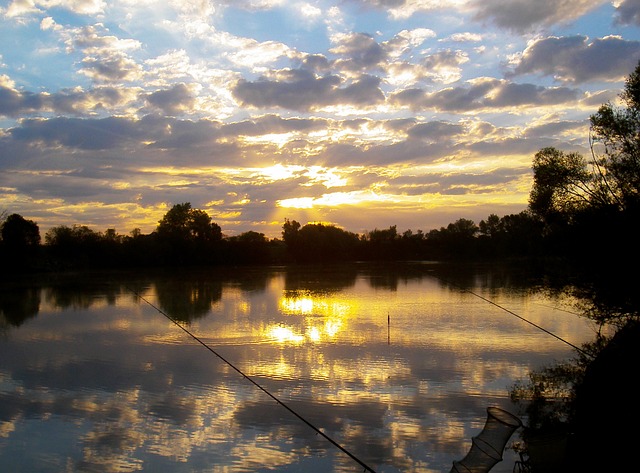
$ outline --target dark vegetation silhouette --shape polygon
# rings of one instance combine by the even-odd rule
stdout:
[[[577,359],[532,373],[529,382],[512,387],[512,399],[523,404],[528,420],[523,439],[530,448],[540,439],[551,438],[554,445],[568,445],[554,464],[544,466],[544,471],[614,471],[630,465],[634,436],[622,433],[640,424],[640,406],[628,396],[636,392],[633,379],[640,363],[638,219],[640,215],[640,64],[628,78],[621,96],[622,108],[607,102],[590,118],[589,157],[548,147],[540,150],[533,158],[533,183],[527,208],[518,214],[500,216],[492,214],[478,224],[463,217],[440,229],[399,232],[396,226],[356,234],[331,225],[284,220],[281,238],[269,239],[254,230],[235,236],[225,236],[205,211],[194,209],[189,202],[174,205],[159,222],[155,231],[145,236],[137,229],[124,236],[111,229],[101,232],[82,225],[54,227],[46,233],[43,245],[37,223],[20,215],[0,212],[0,259],[5,277],[21,272],[41,272],[74,269],[114,269],[272,264],[303,264],[367,261],[433,260],[463,263],[476,262],[516,262],[542,271],[550,286],[562,291],[569,288],[590,305],[582,311],[602,326],[611,324],[619,329],[611,339],[601,335]],[[19,300],[8,301],[9,307],[19,307]],[[29,315],[34,309],[26,306],[21,310]]]

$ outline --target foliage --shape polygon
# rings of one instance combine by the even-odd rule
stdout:
[[[288,252],[294,261],[303,263],[318,262],[323,263],[353,260],[357,252],[360,238],[355,234],[341,229],[332,225],[327,225],[316,223],[302,226],[296,221],[286,220],[283,226],[283,237]]]
[[[630,320],[611,337],[598,336],[594,342],[583,346],[583,354],[574,360],[547,367],[530,373],[528,382],[515,384],[511,390],[511,400],[522,405],[527,416],[527,422],[521,435],[526,444],[550,437],[559,441],[558,433],[571,439],[566,448],[565,455],[570,460],[572,469],[561,469],[552,471],[607,471],[627,469],[613,466],[628,464],[627,455],[635,445],[635,436],[620,435],[630,425],[640,423],[640,409],[636,403],[623,402],[635,389],[635,374],[640,353],[640,326],[637,320]],[[596,455],[584,455],[584,452],[596,452]]]
[[[530,194],[529,207],[533,213],[548,222],[569,218],[590,204],[594,192],[592,188],[593,175],[588,171],[586,160],[578,153],[566,153],[550,147],[541,149],[534,157],[533,164],[534,184]]]
[[[212,222],[208,214],[204,211],[192,208],[190,203],[175,204],[158,223],[157,230],[158,235],[162,238],[181,241],[204,241],[209,242],[221,240],[222,234],[220,226]]]
[[[596,114],[591,116],[591,124],[594,143],[601,143],[605,146],[602,154],[598,154],[592,146],[594,160],[599,171],[601,189],[611,203],[616,205],[622,210],[637,208],[640,203],[640,62],[632,74],[628,77],[623,91],[620,96],[623,106],[619,108],[610,103],[602,105]]]
[[[534,214],[549,222],[559,219],[576,220],[583,212],[602,210],[624,212],[630,211],[637,212],[640,204],[640,63],[627,80],[624,91],[619,95],[624,107],[617,107],[610,103],[602,105],[598,111],[590,117],[591,127],[591,157],[589,161],[577,153],[567,153],[550,147],[541,149],[535,156],[533,164],[534,182],[530,197],[529,207]]]
[[[41,239],[38,225],[34,221],[26,219],[20,215],[14,213],[7,217],[0,227],[0,232],[3,244],[13,249],[19,249],[31,246],[39,245]]]

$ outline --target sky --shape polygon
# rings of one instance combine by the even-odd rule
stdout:
[[[548,146],[589,155],[589,118],[604,103],[617,101],[625,80],[640,62],[640,0],[221,0],[0,0],[0,214],[17,213],[37,223],[43,236],[53,226],[85,225],[97,231],[151,233],[172,205],[186,202],[208,213],[228,237],[252,230],[279,238],[285,219],[330,224],[358,234],[395,225],[399,232],[438,229],[463,217],[478,223],[493,213],[500,217],[525,211],[533,179],[531,165],[536,151]]]

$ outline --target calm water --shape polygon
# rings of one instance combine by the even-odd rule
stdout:
[[[592,324],[570,312],[569,301],[549,297],[507,273],[442,274],[440,266],[424,264],[386,268],[362,266],[316,269],[243,269],[171,274],[58,277],[32,284],[14,282],[0,284],[0,470],[14,472],[94,471],[99,472],[256,472],[361,472],[364,468],[284,408],[160,312],[176,319],[193,335],[377,472],[449,472],[453,461],[462,459],[484,424],[487,406],[498,406],[520,415],[509,399],[509,388],[533,369],[574,356],[573,348],[493,304],[499,305],[577,345],[594,337]],[[516,455],[508,449],[492,472],[511,472]]]

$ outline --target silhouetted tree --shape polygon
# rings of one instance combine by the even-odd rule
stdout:
[[[217,241],[221,240],[222,236],[221,228],[217,224],[212,222],[208,214],[204,211],[192,208],[190,203],[175,204],[164,216],[159,222],[157,232],[159,236],[168,238],[179,241]]]
[[[74,225],[71,227],[65,225],[61,225],[50,229],[45,235],[45,243],[48,249],[48,253],[54,260],[56,266],[61,265],[88,267],[93,267],[100,266],[103,259],[100,244],[102,237],[100,233],[84,225]]]
[[[45,235],[45,244],[62,248],[74,248],[85,246],[90,246],[100,240],[100,234],[87,226],[83,225],[74,225],[71,227],[65,225],[61,225],[50,229]]]
[[[348,261],[356,259],[359,239],[356,234],[343,230],[331,225],[315,224],[308,224],[300,228],[300,224],[295,221],[286,220],[283,226],[283,236],[288,252],[295,261],[305,263],[318,262],[322,263],[327,262]]]
[[[39,251],[40,235],[38,226],[34,221],[25,219],[20,215],[15,213],[8,216],[0,222],[0,260],[3,267],[5,275],[18,271],[28,271],[32,268],[37,265],[40,256]]]
[[[540,150],[534,157],[533,164],[534,181],[529,200],[529,207],[533,213],[551,225],[558,220],[565,222],[572,219],[579,212],[594,202],[602,200],[600,194],[596,189],[596,184],[593,173],[589,172],[586,159],[578,153],[566,153],[551,147]]]
[[[206,212],[198,209],[193,209],[190,203],[175,204],[158,223],[156,233],[161,249],[161,257],[165,257],[165,262],[169,264],[203,264],[216,262],[217,258],[216,252],[222,239],[222,234],[220,226],[213,222]]]
[[[284,222],[282,234],[284,242],[288,245],[292,245],[299,236],[299,231],[301,227],[300,223],[294,220],[290,221],[289,219],[285,219],[285,224]]]
[[[254,231],[249,231],[236,236],[227,238],[227,242],[225,254],[228,261],[233,264],[258,264],[270,262],[270,253],[269,242],[263,233],[259,233]]]
[[[567,217],[572,217],[576,213],[586,209],[614,209],[618,211],[636,210],[640,205],[640,63],[630,75],[620,96],[624,106],[619,108],[610,103],[602,105],[598,111],[590,117],[591,127],[590,143],[592,153],[590,162],[577,153],[565,153],[554,148],[545,148],[536,154],[533,167],[534,175],[534,184],[530,198],[530,207],[532,211],[543,218],[560,213]]]
[[[636,211],[640,205],[640,63],[626,81],[624,91],[619,95],[624,105],[621,109],[609,103],[602,105],[596,114],[591,116],[591,159],[588,161],[578,153],[565,153],[554,148],[543,148],[535,155],[533,164],[534,184],[530,195],[529,206],[533,213],[548,221],[560,219],[573,220],[584,211]]]
[[[495,214],[490,214],[486,220],[481,220],[479,224],[479,231],[480,235],[490,238],[494,238],[500,235],[501,231],[501,219]]]
[[[400,258],[400,237],[397,231],[397,226],[393,225],[388,228],[383,230],[375,229],[367,233],[364,241],[367,242],[366,251],[370,258],[383,260]]]
[[[1,226],[0,232],[2,237],[2,243],[11,249],[23,249],[27,247],[33,247],[39,245],[41,239],[38,225],[34,221],[26,219],[20,215],[15,213],[8,216]]]
[[[524,211],[518,214],[513,214],[500,217],[494,214],[489,215],[487,219],[480,221],[478,238],[479,250],[483,256],[492,258],[533,257],[540,256],[542,249],[543,224],[541,220],[528,211]]]
[[[623,210],[640,206],[640,62],[626,80],[625,87],[620,96],[624,107],[619,108],[609,103],[602,105],[596,114],[590,116],[592,136],[592,154],[598,174],[598,180],[602,194],[607,196],[607,201]],[[597,143],[604,144],[604,151],[599,155],[597,151]]]
[[[637,222],[640,212],[640,62],[634,72],[630,75],[620,96],[623,106],[619,108],[609,103],[602,105],[596,114],[591,116],[591,156],[589,160],[576,153],[565,153],[554,148],[544,148],[536,154],[533,165],[534,181],[529,200],[529,210],[545,224],[545,245],[550,254],[589,264],[610,265],[622,259],[631,264],[640,264],[640,254],[635,240]]]

